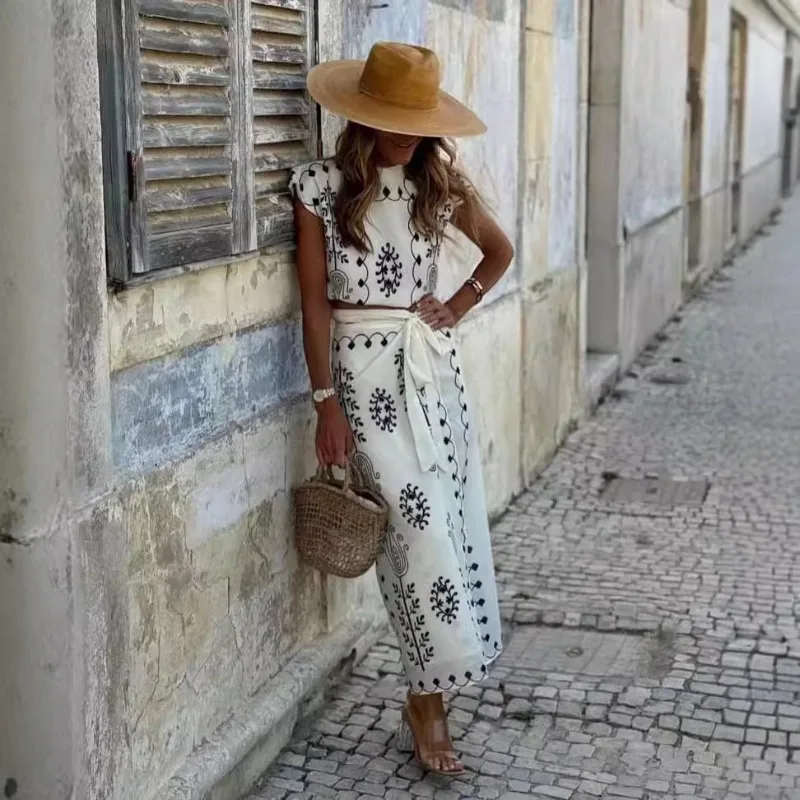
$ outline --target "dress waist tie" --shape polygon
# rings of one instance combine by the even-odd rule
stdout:
[[[375,332],[385,331],[389,324],[396,330],[401,338],[403,353],[403,374],[406,388],[408,416],[419,464],[422,471],[430,471],[436,466],[438,453],[435,440],[421,401],[413,395],[419,393],[431,399],[431,390],[435,390],[435,397],[439,396],[439,382],[432,355],[445,356],[449,349],[449,344],[443,334],[435,331],[414,313],[403,310],[380,310],[361,309],[357,310],[334,310],[334,319],[340,327],[353,326],[361,331],[374,328]]]

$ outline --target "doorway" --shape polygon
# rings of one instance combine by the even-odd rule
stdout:
[[[687,66],[687,79],[685,137],[684,200],[687,211],[685,229],[685,252],[687,269],[690,273],[700,265],[702,257],[702,175],[704,112],[703,84],[706,44],[707,0],[691,0]]]
[[[791,36],[787,30],[786,35],[783,82],[782,107],[782,136],[783,140],[782,165],[782,193],[784,197],[790,196],[792,185],[792,157],[795,120],[795,112],[792,107],[792,80],[794,68],[793,64]]]
[[[728,221],[727,228],[728,248],[734,246],[739,239],[741,223],[741,189],[743,158],[745,86],[747,47],[747,23],[745,18],[737,12],[732,12],[731,17],[729,65],[728,161]]]

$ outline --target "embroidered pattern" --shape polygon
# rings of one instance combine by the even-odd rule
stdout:
[[[394,400],[388,392],[381,388],[376,388],[373,392],[370,399],[370,412],[373,422],[382,430],[390,432],[394,431],[397,425],[397,408]]]
[[[431,604],[437,618],[449,625],[455,621],[459,606],[458,592],[455,586],[450,579],[440,576],[434,583],[431,590]]]
[[[406,384],[401,322],[384,326],[347,324],[338,328],[331,347],[334,384],[357,443],[352,462],[364,487],[383,495],[390,503],[390,523],[376,567],[382,596],[398,640],[411,692],[428,692],[465,686],[486,677],[488,665],[500,650],[500,620],[496,603],[485,502],[481,492],[466,492],[466,480],[480,468],[470,430],[463,378],[453,336],[443,354],[429,353],[436,380],[424,390]],[[391,304],[403,309],[437,287],[444,236],[422,237],[410,224],[416,187],[398,170],[382,170],[379,194],[371,208],[369,233],[373,246],[366,253],[344,246],[333,215],[341,175],[333,160],[300,167],[292,173],[292,190],[323,222],[328,264],[328,297],[360,304]],[[419,403],[436,448],[436,464],[421,473],[414,442],[399,432],[408,430],[408,403]],[[444,231],[453,210],[447,203],[438,220]]]
[[[365,253],[354,246],[345,245],[335,218],[335,208],[342,175],[333,158],[295,168],[290,183],[292,194],[323,222],[328,268],[328,295],[330,299],[365,305],[376,302],[372,298],[378,295],[404,309],[426,293],[436,291],[444,232],[454,211],[452,201],[447,201],[437,215],[437,224],[440,230],[430,237],[422,237],[412,224],[413,208],[417,192],[414,183],[406,177],[402,168],[392,168],[381,171],[381,187],[371,210],[369,231],[370,246]]]
[[[360,406],[358,402],[355,387],[353,386],[354,376],[351,370],[341,364],[337,364],[333,371],[333,380],[341,405],[350,425],[355,441],[363,444],[367,441],[363,430],[364,424],[360,414]]]
[[[419,487],[408,483],[401,493],[400,498],[400,509],[403,516],[408,523],[413,527],[419,530],[424,530],[429,524],[431,513],[430,505]]]
[[[376,263],[376,277],[381,290],[386,297],[390,297],[397,292],[401,282],[403,270],[399,255],[394,246],[387,242],[381,248],[378,255]]]
[[[422,670],[434,658],[435,650],[431,643],[431,633],[426,627],[425,615],[421,611],[421,603],[416,593],[416,587],[414,583],[410,583],[405,586],[400,582],[396,582],[393,587],[395,598],[395,604],[401,637],[406,649],[406,655],[410,663]]]

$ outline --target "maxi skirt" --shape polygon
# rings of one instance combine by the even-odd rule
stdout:
[[[377,577],[387,611],[398,639],[405,672],[412,693],[428,693],[453,690],[482,680],[502,649],[500,621],[480,460],[476,438],[469,421],[469,407],[455,331],[434,331],[416,315],[403,310],[336,310],[332,357],[335,387],[357,443],[354,462],[367,484],[382,494],[391,509],[386,547],[377,562]]]

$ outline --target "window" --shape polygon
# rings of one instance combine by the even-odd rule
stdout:
[[[103,124],[106,204],[110,277],[120,282],[148,272],[190,265],[289,243],[292,238],[292,211],[287,189],[288,169],[312,157],[316,150],[318,121],[305,92],[305,76],[314,44],[313,0],[97,0]]]

